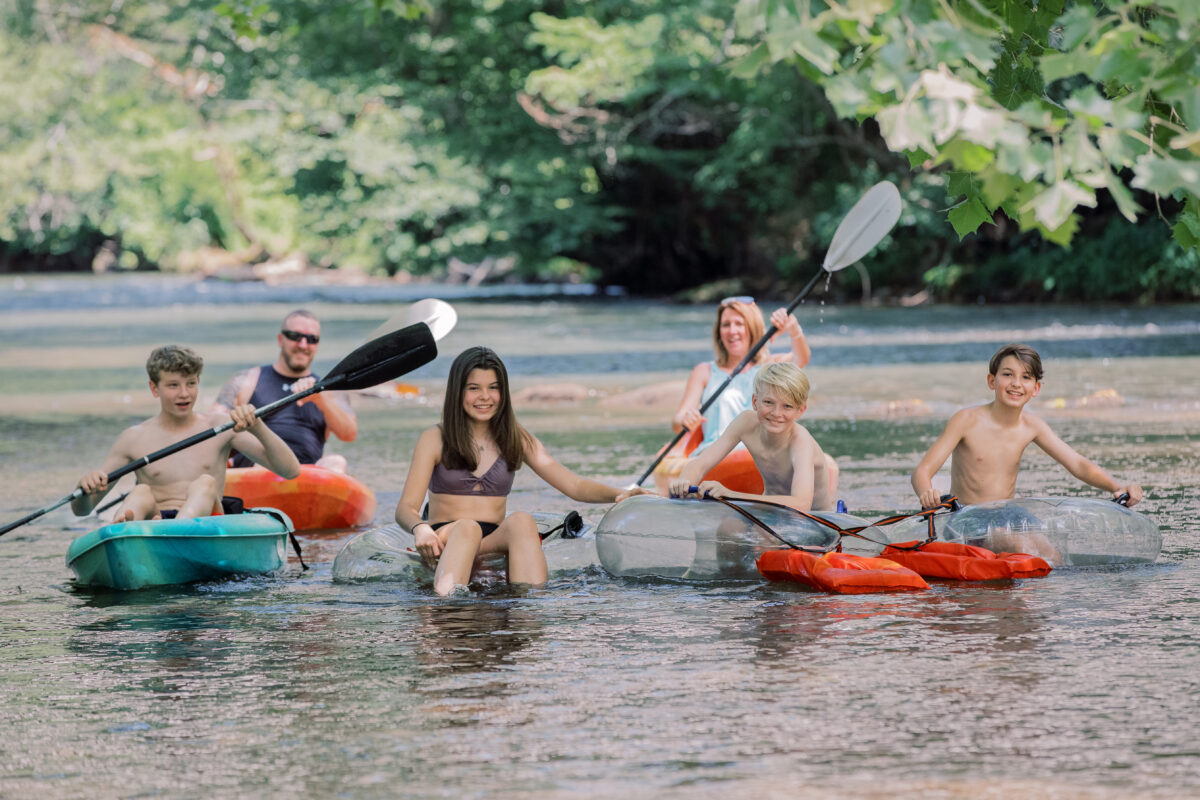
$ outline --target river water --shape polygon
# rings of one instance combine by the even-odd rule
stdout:
[[[1161,526],[1165,543],[1158,564],[1121,569],[1060,569],[1046,578],[993,585],[939,584],[920,594],[829,596],[768,584],[700,584],[611,578],[594,562],[556,569],[546,588],[524,592],[498,590],[439,600],[417,579],[352,586],[331,581],[331,561],[351,532],[302,533],[309,572],[292,562],[286,575],[121,594],[76,588],[62,558],[70,540],[99,524],[58,509],[0,540],[0,797],[624,797],[1179,797],[1199,794],[1200,570],[1200,444],[1200,309],[1194,306],[1144,309],[1003,307],[867,309],[809,303],[799,310],[814,351],[808,426],[842,466],[841,495],[860,517],[914,508],[907,476],[954,408],[986,400],[986,360],[1000,344],[1021,339],[1041,349],[1048,375],[1035,407],[1075,448],[1148,490],[1143,509]],[[435,362],[402,379],[422,391],[416,398],[387,389],[353,399],[361,421],[358,441],[331,445],[380,496],[379,523],[390,519],[418,431],[436,421],[448,361],[466,345],[489,343],[509,363],[521,418],[569,468],[619,485],[631,481],[669,436],[666,423],[689,367],[707,355],[712,311],[613,297],[496,295],[417,287],[274,288],[159,279],[44,277],[0,280],[0,522],[10,521],[67,494],[122,428],[155,412],[141,365],[152,346],[185,343],[206,357],[201,404],[239,367],[272,360],[278,320],[295,305],[311,306],[325,321],[318,368],[327,368],[408,302],[431,293],[453,300],[461,318]],[[1018,488],[1023,495],[1098,495],[1039,453],[1029,452]],[[509,508],[580,512],[595,523],[605,508],[575,505],[522,471]]]

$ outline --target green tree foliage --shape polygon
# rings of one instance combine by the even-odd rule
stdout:
[[[522,111],[515,98],[526,74],[542,63],[527,44],[529,6],[488,2],[448,4],[414,24],[414,4],[371,0],[334,4],[308,0],[282,0],[269,4],[148,2],[121,5],[83,0],[65,8],[44,4],[13,10],[7,32],[0,35],[0,92],[13,113],[0,121],[0,179],[19,190],[0,195],[0,239],[9,255],[62,267],[64,257],[87,263],[100,241],[118,241],[128,264],[180,266],[190,252],[205,245],[273,254],[300,251],[319,263],[387,272],[443,269],[450,255],[471,263],[490,257],[516,257],[536,267],[579,247],[579,240],[611,228],[612,209],[587,202],[595,193],[595,176],[577,161],[564,157],[557,137]],[[34,90],[22,76],[37,75],[41,85]]]
[[[961,236],[977,230],[1001,209],[1024,230],[1036,230],[1053,242],[1068,244],[1080,225],[1079,209],[1096,207],[1098,190],[1108,191],[1123,217],[1132,222],[1142,211],[1129,187],[1184,203],[1173,230],[1183,247],[1195,248],[1200,236],[1200,4],[1187,0],[1093,2],[1089,0],[950,0],[864,0],[846,3],[782,3],[771,0],[739,0],[737,12],[739,35],[754,43],[737,70],[750,77],[783,61],[822,86],[840,117],[876,119],[890,149],[907,154],[916,169],[949,169],[948,192],[957,200],[948,218]]]
[[[1047,0],[852,0],[842,4],[765,0],[445,0],[223,0],[47,3],[21,0],[0,32],[0,181],[0,270],[7,264],[87,267],[97,252],[119,252],[121,265],[186,268],[195,250],[210,246],[263,256],[299,252],[315,263],[385,272],[438,273],[452,260],[513,262],[521,275],[582,275],[644,291],[668,291],[734,276],[756,290],[809,277],[845,211],[871,182],[891,177],[907,200],[901,225],[870,261],[875,291],[933,290],[939,297],[1200,298],[1197,261],[1197,15],[1190,0],[1145,5]],[[1118,253],[1140,274],[1126,280],[1104,255]],[[1176,243],[1170,244],[1156,213],[1172,220]],[[1069,242],[1085,263],[1061,263]],[[858,284],[848,270],[841,289],[856,296]]]

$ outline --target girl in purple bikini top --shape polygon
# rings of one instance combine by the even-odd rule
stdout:
[[[509,494],[514,480],[515,472],[509,469],[504,457],[498,457],[484,474],[479,476],[466,469],[448,469],[439,461],[433,468],[428,489],[431,493],[461,496],[477,496],[504,497]]]

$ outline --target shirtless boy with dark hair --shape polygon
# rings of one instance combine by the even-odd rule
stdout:
[[[1026,411],[1025,406],[1040,392],[1043,373],[1040,356],[1032,347],[1020,344],[1010,344],[1000,349],[990,360],[987,382],[994,395],[992,402],[963,409],[953,415],[940,435],[921,460],[912,475],[911,482],[923,508],[933,508],[940,500],[931,480],[947,459],[951,458],[951,492],[965,505],[1014,497],[1022,453],[1033,442],[1082,482],[1111,492],[1115,497],[1128,492],[1130,507],[1143,499],[1142,487],[1134,483],[1121,484],[1097,464],[1081,455],[1055,434],[1044,420]]]

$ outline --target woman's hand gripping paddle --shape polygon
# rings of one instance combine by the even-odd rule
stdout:
[[[890,181],[883,181],[872,187],[851,209],[839,225],[828,248],[822,267],[786,308],[789,314],[805,299],[821,278],[855,263],[870,251],[895,225],[901,213],[901,201],[897,188]],[[701,406],[700,413],[704,413],[739,373],[751,362],[778,330],[772,324],[719,387]],[[641,486],[660,462],[690,430],[684,426],[681,431],[665,446],[634,485]]]
[[[308,389],[282,398],[255,410],[258,418],[265,418],[286,405],[323,390],[354,390],[366,388],[396,378],[432,361],[437,355],[435,338],[430,326],[422,321],[402,329],[376,337],[353,351],[334,367],[327,376]],[[119,478],[142,467],[232,429],[235,423],[231,421],[199,433],[142,457],[111,472],[107,477],[110,486]],[[84,490],[77,488],[71,494],[0,529],[2,535],[82,496]]]

